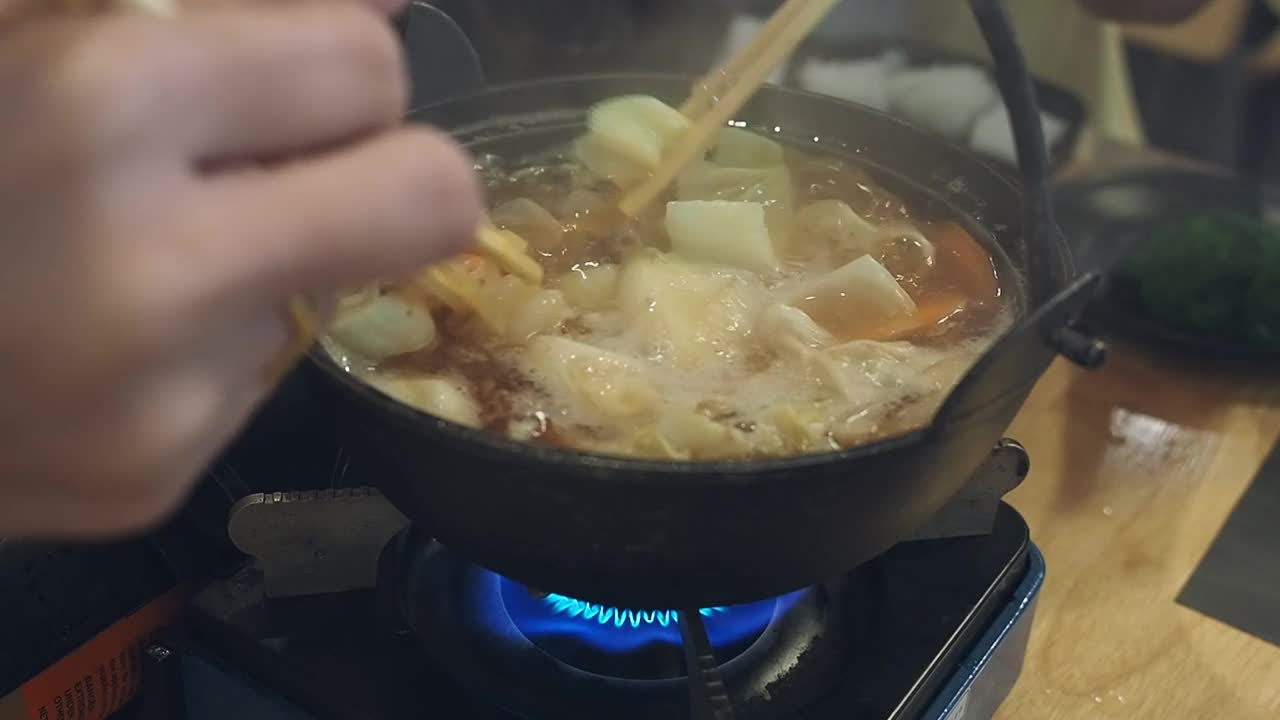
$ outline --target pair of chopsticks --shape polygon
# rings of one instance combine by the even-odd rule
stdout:
[[[662,193],[688,165],[701,158],[715,141],[720,131],[751,98],[773,70],[789,56],[840,0],[787,0],[771,17],[751,41],[737,52],[723,65],[704,78],[680,110],[693,124],[665,150],[662,160],[652,174],[625,194],[617,205],[625,216],[633,217],[659,197]]]

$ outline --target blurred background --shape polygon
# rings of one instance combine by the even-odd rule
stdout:
[[[1085,14],[1073,0],[1041,0],[1008,3],[1038,78],[1078,98],[1085,111],[1083,141],[1097,134],[1123,143],[1145,143],[1256,176],[1280,177],[1280,38],[1274,0],[1215,0],[1193,20],[1171,27],[1105,24]],[[491,82],[507,82],[535,76],[622,69],[699,71],[751,35],[759,19],[778,5],[777,0],[546,0],[442,0],[436,4],[460,22],[475,42]],[[841,75],[843,83],[867,83],[866,74],[805,65],[806,58],[862,60],[893,47],[981,58],[986,54],[965,3],[952,0],[846,0],[793,62],[786,80],[831,92],[829,76]]]
[[[1240,355],[1275,358],[1280,351],[1280,70],[1280,0],[1211,0],[1195,15],[1175,25],[1124,24],[1097,20],[1080,0],[1007,0],[1006,5],[1035,77],[1057,190],[1058,217],[1080,268],[1103,272],[1109,283],[1093,314],[1105,333],[1154,340],[1175,354]],[[844,0],[772,77],[771,81],[877,108],[964,146],[1012,172],[1017,165],[1007,115],[992,77],[987,50],[966,2],[959,0]],[[489,83],[506,84],[543,76],[621,71],[701,74],[750,40],[781,0],[443,0],[433,3],[456,19],[474,43]]]

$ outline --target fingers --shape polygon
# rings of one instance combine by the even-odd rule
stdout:
[[[311,2],[281,6],[260,6],[193,14],[185,23],[182,57],[165,77],[172,79],[172,110],[182,115],[192,148],[201,160],[288,155],[296,151],[329,145],[399,122],[407,101],[407,79],[398,42],[387,20],[362,5],[345,2]],[[218,113],[207,112],[207,98],[218,97]]]
[[[48,71],[49,106],[92,118],[83,132],[96,144],[123,148],[136,154],[141,147],[153,148],[189,165],[231,159],[264,159],[335,144],[399,122],[407,102],[407,78],[399,43],[387,19],[355,1],[304,1],[197,9],[172,19],[123,16],[61,23],[69,33]]]
[[[401,276],[468,247],[481,215],[481,196],[471,160],[449,137],[422,126],[407,126],[344,149],[312,157],[266,171],[207,179],[218,197],[212,211],[235,217],[245,236],[230,241],[209,272],[276,300],[300,293],[324,292],[376,278]]]
[[[71,152],[84,156],[151,160],[159,156],[181,171],[238,160],[273,159],[340,144],[399,123],[407,101],[408,86],[401,48],[388,19],[355,0],[300,0],[198,10],[170,19],[124,15],[25,23],[1,44],[0,78],[19,96],[14,103],[0,104],[0,111],[20,113],[36,126],[58,128]]]

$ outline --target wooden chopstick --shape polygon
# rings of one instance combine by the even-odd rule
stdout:
[[[739,49],[722,65],[706,75],[696,85],[690,96],[678,110],[691,120],[704,113],[715,97],[719,95],[729,83],[747,67],[753,58],[759,57],[777,38],[780,32],[796,18],[799,12],[805,8],[810,0],[788,0],[775,11],[745,46]]]
[[[541,265],[525,252],[516,234],[500,229],[488,223],[484,223],[478,229],[475,237],[477,248],[485,255],[494,261],[500,268],[513,275],[536,285],[540,285],[544,277],[544,271]]]
[[[738,113],[776,66],[797,47],[840,0],[789,0],[774,14],[777,21],[769,35],[757,46],[749,43],[726,64],[726,68],[741,68],[729,81],[728,88],[694,122],[664,152],[664,156],[655,171],[625,194],[617,206],[625,216],[634,217],[657,198],[685,167],[704,155],[726,123]]]

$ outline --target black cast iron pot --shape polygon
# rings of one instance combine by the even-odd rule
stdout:
[[[347,444],[396,507],[452,549],[489,569],[536,588],[632,608],[679,608],[743,603],[790,591],[845,573],[912,534],[954,496],[999,440],[1033,386],[1061,347],[1083,357],[1092,348],[1070,329],[1095,278],[1074,279],[1067,249],[1043,202],[1043,143],[1035,149],[1038,130],[1018,133],[1022,149],[1031,148],[1028,203],[1008,179],[969,153],[883,114],[826,97],[767,87],[740,114],[749,124],[782,127],[779,137],[803,143],[862,164],[898,190],[955,214],[1004,261],[1018,281],[1013,289],[1020,319],[957,385],[932,424],[913,433],[842,452],[764,461],[688,463],[620,459],[523,444],[449,423],[410,408],[354,380],[317,349],[308,358],[325,401],[343,426]],[[642,92],[678,105],[692,85],[687,77],[595,76],[544,81],[490,90],[420,108],[411,118],[449,129],[474,151],[514,156],[560,144],[582,132],[585,110],[605,97]],[[1009,86],[1027,78],[1016,67]]]

